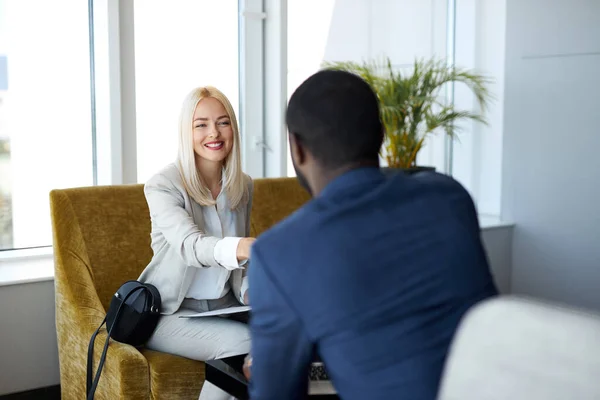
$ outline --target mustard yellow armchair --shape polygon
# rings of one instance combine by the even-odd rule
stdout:
[[[62,400],[78,400],[85,399],[87,348],[91,336],[104,317],[112,296],[121,284],[128,280],[137,278],[151,258],[149,213],[143,192],[143,185],[125,185],[121,186],[79,188],[51,191],[50,196],[55,260],[56,322],[58,342]],[[182,399],[197,400],[204,380],[204,363],[145,349],[139,350],[131,346],[112,341],[96,394],[96,398],[109,400],[124,399]],[[96,369],[106,336],[105,330],[96,340],[94,360]]]
[[[90,337],[104,317],[112,296],[123,282],[137,278],[151,258],[149,213],[143,192],[143,184],[79,188],[52,191],[50,197],[54,242],[56,299],[56,315],[62,398],[66,400],[85,398],[87,348]],[[97,399],[115,400],[120,399],[197,399],[204,379],[204,363],[145,349],[139,350],[131,346],[112,341],[96,394]],[[295,178],[275,178],[255,180],[251,221],[251,235],[257,236],[294,211],[309,199],[308,193],[299,186]],[[94,360],[96,369],[106,335],[105,330],[96,340]]]

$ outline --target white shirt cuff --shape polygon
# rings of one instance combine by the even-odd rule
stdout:
[[[247,261],[246,259],[240,263],[237,259],[237,248],[239,243],[242,238],[238,237],[225,237],[217,242],[214,248],[214,257],[217,262],[223,267],[229,270],[233,270],[244,267],[243,266]]]

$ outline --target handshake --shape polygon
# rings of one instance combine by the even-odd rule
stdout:
[[[251,370],[250,370],[252,363],[252,358],[250,354],[249,354],[245,357],[243,367],[243,373],[247,380],[249,381],[251,376]]]
[[[238,262],[242,262],[249,259],[251,252],[251,248],[256,239],[251,237],[245,237],[240,240],[237,247],[236,251],[236,255]],[[247,289],[243,295],[243,301],[245,305],[249,304],[248,293]]]
[[[236,254],[237,260],[240,262],[250,259],[251,248],[256,239],[251,237],[245,237],[240,240],[237,247]]]

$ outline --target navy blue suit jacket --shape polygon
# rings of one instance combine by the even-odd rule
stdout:
[[[378,168],[361,168],[342,175],[327,186],[322,193],[291,216],[261,236],[253,246],[249,271],[249,296],[252,309],[251,324],[253,362],[250,395],[255,400],[304,398],[307,390],[308,367],[316,354],[320,356],[338,393],[343,399],[372,400],[383,399],[434,400],[451,340],[461,317],[475,303],[497,293],[481,241],[476,211],[469,193],[458,183],[449,177],[434,173],[384,175]]]

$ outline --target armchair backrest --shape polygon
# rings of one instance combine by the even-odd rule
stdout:
[[[253,202],[251,214],[251,236],[257,236],[294,212],[310,199],[308,192],[301,187],[295,178],[265,178],[254,180],[254,187]]]
[[[152,257],[152,251],[150,245],[150,221],[148,208],[143,191],[143,185],[102,186],[57,190],[52,191],[50,196],[54,238],[54,250],[57,255],[56,274],[60,276],[64,269],[71,269],[66,276],[74,277],[84,274],[91,276],[94,287],[103,306],[107,309],[112,296],[121,284],[128,280],[137,278]],[[69,260],[79,260],[79,262],[69,262]]]

